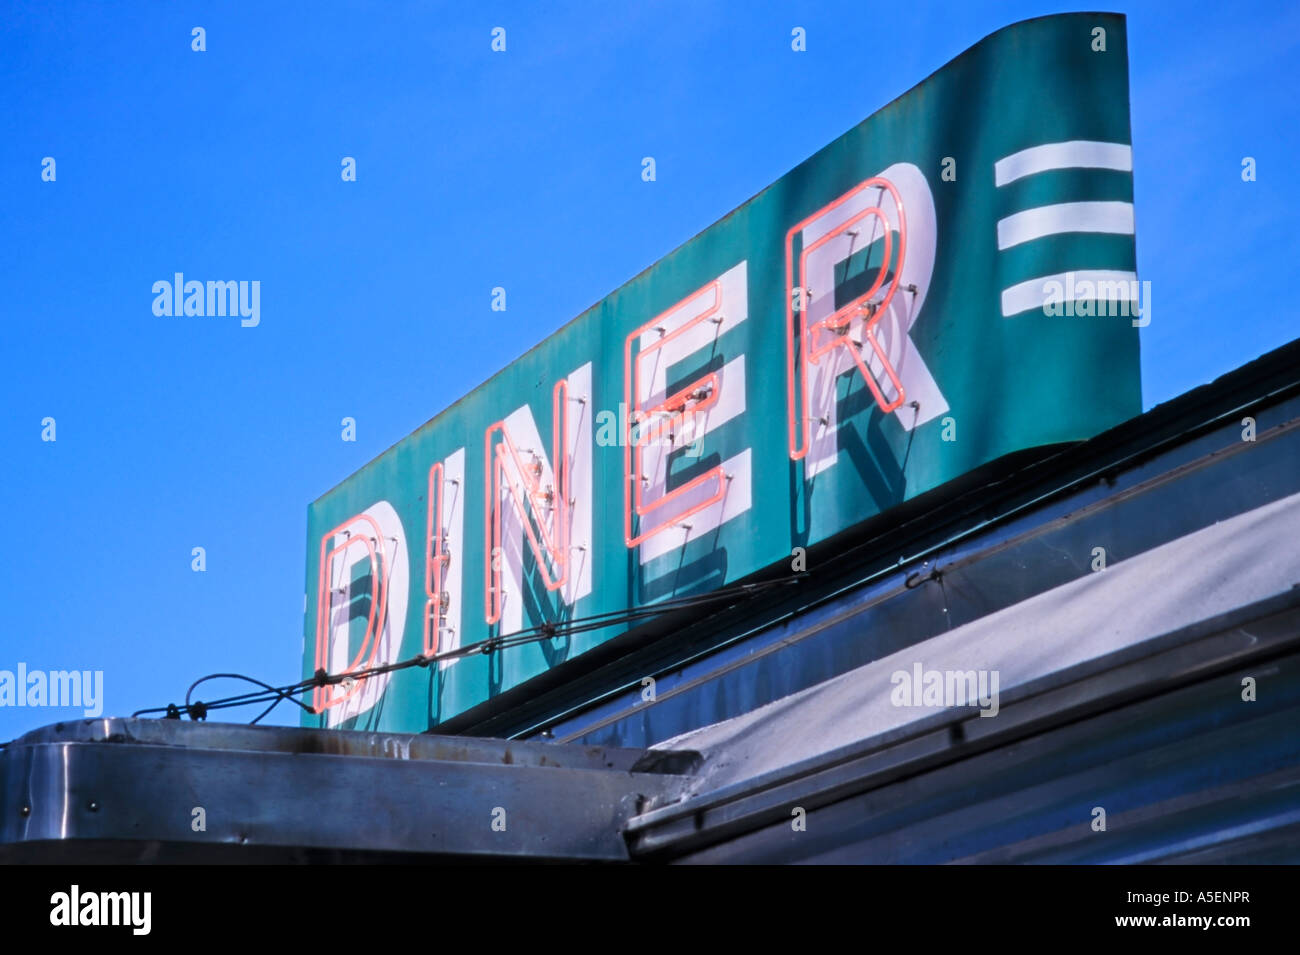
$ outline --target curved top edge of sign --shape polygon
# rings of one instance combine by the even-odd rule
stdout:
[[[449,404],[412,431],[404,435],[365,463],[352,471],[316,498],[312,503],[322,501],[344,485],[355,475],[369,468],[392,452],[405,441],[435,425],[441,418],[465,401],[488,386],[512,366],[525,359],[552,338],[586,317],[608,299],[644,277],[662,262],[720,225],[755,202],[786,177],[811,163],[859,126],[896,107],[905,99],[932,82],[938,74],[975,53],[979,48],[1004,33],[1038,22],[1076,17],[1101,16],[1117,18],[1126,24],[1127,18],[1123,12],[1079,10],[1058,12],[1022,19],[1003,26],[989,33],[934,69],[921,80],[850,126],[842,133],[770,182],[743,202],[661,255],[640,271],[601,297],[525,351],[511,359],[490,376]]]

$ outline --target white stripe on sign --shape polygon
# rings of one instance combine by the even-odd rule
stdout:
[[[1033,208],[1009,216],[997,222],[998,248],[1003,250],[1025,242],[1055,234],[1084,232],[1095,233],[1134,234],[1134,215],[1132,203],[1115,201],[1063,203]]]
[[[1104,270],[1082,270],[1044,276],[1014,285],[1004,290],[1001,297],[1002,313],[1005,318],[1022,312],[1044,308],[1048,297],[1047,285],[1057,283],[1060,289],[1061,301],[1077,301],[1090,298],[1109,297],[1109,292],[1114,286],[1100,283],[1125,283],[1121,299],[1133,300],[1131,283],[1136,282],[1136,272]],[[1107,295],[1099,296],[1099,291],[1107,291]],[[1084,287],[1085,282],[1092,285]]]
[[[995,185],[1000,187],[1023,177],[1050,170],[1070,168],[1096,168],[1132,172],[1132,147],[1126,144],[1080,140],[1033,146],[995,162]]]

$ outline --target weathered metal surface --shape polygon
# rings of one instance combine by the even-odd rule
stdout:
[[[328,731],[307,732],[292,728],[213,722],[192,722],[180,720],[103,718],[56,723],[33,731],[16,740],[16,744],[106,742],[252,752],[374,757],[424,761],[448,761],[576,769],[629,770],[644,751],[637,749],[546,742],[378,732]]]
[[[667,796],[681,785],[674,776],[627,771],[638,754],[554,744],[253,727],[173,721],[95,720],[43,728],[9,744],[0,756],[0,850],[65,849],[80,843],[98,847],[116,841],[119,859],[177,847],[238,846],[260,849],[386,852],[529,861],[625,861],[628,855],[619,830],[645,799]]]

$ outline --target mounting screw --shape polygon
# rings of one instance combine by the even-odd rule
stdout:
[[[19,813],[21,817],[26,817],[30,815],[31,809],[29,805],[24,804],[20,808]]]
[[[87,809],[91,812],[97,812],[99,809],[99,805],[96,801],[92,800],[87,804]]]

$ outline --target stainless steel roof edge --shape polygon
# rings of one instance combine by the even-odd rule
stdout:
[[[629,861],[621,828],[648,798],[681,791],[686,779],[664,773],[632,773],[623,769],[400,758],[377,756],[63,739],[33,733],[26,742],[9,746],[0,756],[0,857],[26,846],[114,843],[127,861],[140,861],[154,844],[181,847],[237,846],[286,851],[313,850],[410,853],[416,855],[526,861]],[[177,734],[222,729],[183,723]],[[191,825],[198,809],[203,810],[203,826]]]
[[[261,753],[311,754],[427,761],[439,761],[628,771],[644,754],[644,750],[560,743],[540,740],[500,740],[487,738],[270,726],[200,721],[106,717],[64,721],[37,728],[5,745],[9,747],[47,743],[133,744]]]

